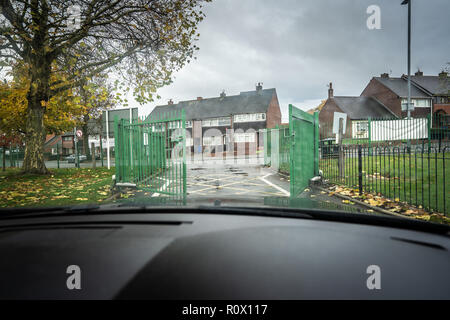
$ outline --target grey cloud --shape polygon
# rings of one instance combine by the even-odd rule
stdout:
[[[406,7],[400,5],[400,0],[319,0],[301,1],[217,0],[206,6],[206,19],[201,23],[198,59],[193,61],[176,75],[175,82],[171,86],[158,90],[163,99],[141,108],[141,113],[148,114],[156,104],[165,104],[170,97],[176,101],[192,99],[198,96],[210,97],[217,96],[223,88],[230,94],[253,89],[255,82],[262,81],[265,87],[276,87],[284,114],[288,103],[315,101],[326,98],[327,92],[326,83],[333,81],[336,95],[359,95],[372,76],[391,71],[394,76],[406,73],[406,52],[407,12]],[[450,8],[450,0],[415,0],[413,6],[412,71],[419,67],[427,74],[437,74],[450,59],[448,35],[450,24],[447,14]],[[381,7],[382,30],[367,30],[366,25],[366,8],[373,3]]]

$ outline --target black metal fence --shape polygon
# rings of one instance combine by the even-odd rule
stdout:
[[[332,183],[341,184],[357,189],[360,193],[367,192],[374,194],[379,194],[392,200],[405,202],[432,211],[449,214],[450,210],[450,147],[432,147],[418,145],[408,146],[371,146],[359,144],[360,145],[321,145],[320,152],[319,168],[323,173],[324,177]]]

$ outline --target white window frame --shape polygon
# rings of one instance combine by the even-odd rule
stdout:
[[[431,108],[431,104],[432,104],[430,99],[424,98],[412,98],[411,100],[411,104],[416,108]],[[403,99],[401,100],[402,104],[407,104],[407,99]],[[426,105],[419,105],[418,106],[419,102],[425,102]]]
[[[255,122],[259,122],[267,120],[266,119],[266,114],[264,113],[249,113],[247,114],[240,114],[234,115],[233,120],[236,123]]]
[[[231,124],[231,118],[229,117],[220,117],[218,118],[211,118],[203,120],[202,121],[202,127],[213,127],[226,126],[230,126]]]

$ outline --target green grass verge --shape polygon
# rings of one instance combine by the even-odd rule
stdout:
[[[51,174],[47,175],[39,175],[21,174],[20,169],[13,168],[9,168],[5,171],[0,171],[0,207],[21,207],[44,206],[53,206],[94,203],[100,203],[110,196],[110,188],[112,181],[112,176],[115,172],[115,169],[98,168],[94,169],[86,168],[50,169]]]
[[[386,156],[381,155],[377,156],[364,156],[362,159],[362,167],[363,174],[362,178],[363,188],[364,192],[379,193],[388,198],[395,200],[403,201],[413,205],[422,206],[425,208],[450,215],[450,153],[445,153],[445,163],[441,152],[436,159],[436,154],[431,154],[429,160],[427,154],[424,154],[423,159],[421,154],[414,155]],[[347,158],[345,164],[345,173],[343,177],[339,177],[338,164],[338,159],[324,159],[320,160],[319,167],[323,172],[326,179],[333,183],[340,184],[356,188],[358,187],[358,162],[357,158]]]

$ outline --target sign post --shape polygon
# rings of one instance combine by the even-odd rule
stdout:
[[[346,126],[347,114],[338,112],[334,112],[333,121],[333,131],[336,135],[336,143],[338,147],[338,167],[339,177],[343,178],[345,175],[345,155],[344,150],[342,145],[342,141],[344,134],[346,131]]]
[[[77,149],[78,140],[76,134],[76,128],[74,128],[74,144],[75,158],[74,163],[75,167],[78,167],[78,147]]]
[[[80,130],[76,130],[76,127],[75,129],[75,137],[74,137],[76,153],[76,167],[80,168],[79,154],[78,145],[78,141],[82,136],[82,131]]]

